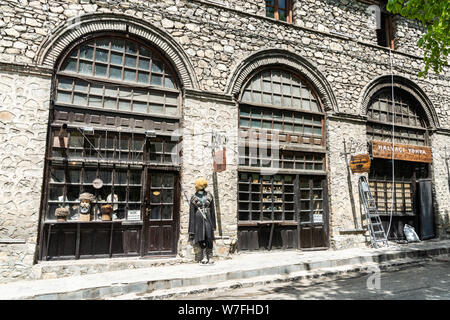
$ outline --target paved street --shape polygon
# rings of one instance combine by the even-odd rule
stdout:
[[[380,289],[367,289],[367,281],[370,275],[346,278],[313,284],[308,284],[300,282],[290,282],[230,290],[219,292],[178,297],[174,299],[230,299],[234,300],[239,299],[323,299],[358,299],[362,300],[371,299],[379,300],[388,299],[402,299],[411,300],[418,299],[437,300],[450,300],[450,258],[442,256],[431,261],[426,261],[417,265],[400,268],[393,268],[381,271],[380,284]]]

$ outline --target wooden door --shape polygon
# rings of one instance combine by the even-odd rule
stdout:
[[[299,230],[298,234],[299,238],[299,247],[302,249],[320,249],[329,247],[328,230],[328,200],[327,183],[325,177],[316,177],[312,178],[303,176],[300,176],[298,180],[297,198],[299,211]]]
[[[143,255],[176,255],[179,230],[179,198],[178,172],[162,171],[157,171],[149,170],[147,176],[147,188],[146,192],[147,196],[144,206],[144,236]]]

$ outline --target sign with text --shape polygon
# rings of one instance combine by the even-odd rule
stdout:
[[[128,210],[128,215],[127,219],[132,221],[136,221],[141,219],[141,211],[139,210]]]
[[[432,151],[430,147],[411,145],[407,145],[394,143],[394,149],[391,142],[384,142],[372,140],[372,156],[375,158],[392,159],[392,152],[394,152],[394,160],[401,160],[418,162],[431,163],[432,161]]]
[[[350,168],[353,174],[354,173],[362,173],[369,172],[370,170],[371,161],[370,160],[370,156],[367,154],[363,154],[359,155],[356,155],[351,157],[350,162]]]

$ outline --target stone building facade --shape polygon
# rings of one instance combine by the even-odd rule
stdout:
[[[450,200],[449,180],[450,132],[450,85],[448,68],[441,75],[431,74],[425,79],[416,76],[423,67],[422,51],[415,46],[422,32],[420,25],[397,16],[393,18],[394,51],[379,45],[369,7],[378,1],[320,0],[294,0],[292,4],[292,24],[266,16],[266,0],[167,0],[163,1],[147,0],[0,0],[0,140],[3,146],[0,151],[0,282],[34,277],[31,271],[33,265],[42,259],[42,213],[46,204],[47,173],[46,151],[51,140],[50,126],[56,93],[55,82],[57,66],[74,46],[99,34],[113,36],[117,34],[139,40],[160,53],[172,67],[180,88],[180,125],[183,148],[180,167],[179,218],[176,233],[176,255],[191,258],[192,252],[187,235],[189,212],[184,193],[189,197],[193,194],[193,180],[204,175],[213,190],[213,161],[211,155],[211,134],[201,134],[215,131],[225,133],[228,137],[226,145],[227,169],[217,174],[221,227],[221,236],[217,230],[216,253],[224,257],[235,251],[238,234],[239,149],[238,144],[241,94],[249,78],[260,70],[274,66],[301,75],[311,86],[323,108],[324,117],[327,205],[327,246],[334,249],[367,245],[367,234],[361,214],[357,175],[348,174],[347,164],[351,155],[370,152],[367,142],[367,113],[372,95],[389,86],[392,59],[394,86],[415,97],[426,119],[433,159],[429,175],[432,179],[434,217],[437,237],[447,237],[449,228]]]

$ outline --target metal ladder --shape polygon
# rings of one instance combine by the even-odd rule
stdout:
[[[364,207],[371,237],[371,244],[377,249],[379,243],[389,246],[386,234],[383,227],[377,208],[376,203],[370,191],[369,185],[366,177],[362,175],[359,179],[359,187],[361,199]]]

